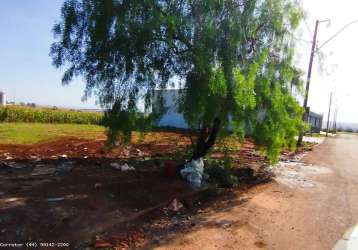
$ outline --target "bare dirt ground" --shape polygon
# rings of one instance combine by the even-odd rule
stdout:
[[[196,230],[196,224],[200,225],[200,217],[207,209],[221,211],[246,201],[235,197],[259,182],[248,180],[235,190],[207,190],[199,192],[193,190],[179,178],[166,171],[165,162],[183,163],[175,161],[175,156],[187,147],[189,142],[187,137],[180,133],[163,132],[154,134],[128,148],[119,147],[110,152],[103,151],[104,139],[88,140],[72,138],[64,138],[54,141],[32,145],[0,145],[0,243],[54,242],[69,243],[68,249],[91,249],[96,248],[111,249],[144,248],[149,249],[160,245],[164,245],[179,233]],[[239,151],[235,152],[234,161],[235,167],[250,166],[257,174],[262,165],[266,164],[265,158],[255,152],[253,142],[247,141]],[[126,163],[134,167],[134,171],[121,171],[113,167],[113,163],[120,165]],[[184,206],[173,212],[172,203],[176,199]],[[218,158],[222,153],[214,151],[213,156]],[[182,159],[183,155],[178,156]]]
[[[304,164],[296,163],[288,164],[284,163],[275,170],[277,174],[276,182],[258,186],[245,193],[237,192],[224,204],[217,203],[217,207],[209,208],[196,218],[197,223],[191,230],[177,234],[167,242],[152,248],[161,249],[280,249],[300,250],[331,249],[342,236],[346,230],[358,222],[358,137],[354,135],[340,135],[335,138],[330,138],[316,148],[304,158]]]

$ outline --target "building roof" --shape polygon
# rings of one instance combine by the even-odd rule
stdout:
[[[318,119],[323,119],[323,114],[320,114],[310,111],[309,116],[311,117],[320,118]]]

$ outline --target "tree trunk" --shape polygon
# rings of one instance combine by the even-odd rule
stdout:
[[[213,123],[212,127],[210,128],[206,125],[202,126],[201,130],[200,128],[200,133],[197,139],[197,142],[195,150],[193,154],[192,160],[195,160],[205,156],[213,145],[215,144],[218,133],[220,129],[221,123],[220,119],[216,118]]]
[[[298,147],[296,148],[300,148],[302,146],[303,140],[304,132],[303,130],[299,132],[298,140],[296,146]],[[307,111],[306,109],[302,117],[302,119],[305,123],[308,119],[308,116]]]

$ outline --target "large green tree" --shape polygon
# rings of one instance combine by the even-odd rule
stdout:
[[[138,100],[144,100],[146,109],[150,110],[153,103],[155,90],[167,88],[171,84],[181,82],[182,89],[178,105],[190,127],[199,129],[193,158],[203,157],[214,144],[219,134],[226,134],[227,128],[240,137],[248,132],[266,151],[270,160],[274,161],[282,148],[294,145],[294,137],[301,125],[302,110],[290,92],[291,84],[297,84],[297,72],[292,62],[294,44],[292,35],[299,23],[302,13],[297,3],[292,0],[65,0],[61,12],[61,21],[54,26],[55,41],[51,48],[51,54],[55,67],[66,67],[62,82],[67,85],[74,77],[81,76],[86,82],[85,96],[96,95],[101,105],[107,109],[106,119],[110,137],[129,140],[131,131],[148,129],[153,121],[160,116],[161,112],[154,112],[147,116],[138,115]]]

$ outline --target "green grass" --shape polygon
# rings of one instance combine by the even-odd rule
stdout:
[[[93,139],[103,137],[105,128],[100,126],[94,125],[66,124],[55,124],[33,123],[0,123],[0,144],[34,144],[36,143],[54,140],[63,137],[74,137],[84,139]]]

